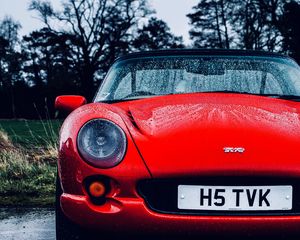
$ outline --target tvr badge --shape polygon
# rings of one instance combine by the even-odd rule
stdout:
[[[243,153],[245,152],[245,148],[239,147],[224,147],[223,150],[225,153]]]

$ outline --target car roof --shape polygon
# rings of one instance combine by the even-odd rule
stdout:
[[[209,55],[214,56],[218,55],[219,56],[252,56],[273,57],[277,57],[284,58],[293,59],[288,56],[282,54],[270,52],[262,51],[247,50],[227,49],[168,49],[164,50],[146,51],[145,51],[130,53],[117,58],[115,62],[124,60],[149,57],[173,56],[205,56]]]

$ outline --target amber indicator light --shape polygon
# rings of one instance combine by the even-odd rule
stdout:
[[[92,182],[89,187],[89,192],[92,197],[97,197],[95,198],[101,197],[105,194],[106,190],[106,188],[104,184],[104,183],[98,181],[96,182]]]

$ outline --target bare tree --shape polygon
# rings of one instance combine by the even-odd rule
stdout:
[[[190,19],[190,23],[193,27],[190,32],[190,36],[194,41],[196,47],[201,47],[224,48],[230,48],[230,44],[231,38],[229,30],[229,15],[232,10],[232,5],[230,0],[200,0],[198,4],[193,7],[193,12],[186,16]]]
[[[95,84],[101,77],[97,78],[102,72],[107,70],[112,61],[120,54],[129,50],[129,46],[132,40],[133,33],[137,27],[139,20],[150,13],[148,9],[147,0],[64,0],[62,3],[62,11],[55,10],[49,1],[33,0],[29,9],[37,11],[41,19],[50,31],[60,36],[68,36],[68,43],[72,52],[72,59],[77,67],[82,84],[83,93],[91,100],[95,88]]]
[[[13,86],[20,78],[21,62],[22,57],[20,53],[16,49],[16,45],[17,47],[19,41],[18,34],[19,30],[21,27],[20,23],[16,22],[11,17],[7,16],[0,22],[0,86],[4,91],[10,103],[11,109],[11,113],[14,118],[16,117],[15,96]]]
[[[19,39],[18,33],[21,28],[21,24],[18,22],[13,20],[12,17],[8,16],[5,16],[3,20],[0,23],[0,36],[1,36],[9,42],[9,45],[12,49],[15,48],[17,43],[18,43]]]
[[[238,0],[199,0],[199,3],[193,9],[193,13],[188,14],[192,28],[190,32],[190,36],[194,41],[196,46],[205,47],[256,49],[262,49],[271,51],[280,50],[282,46],[282,37],[279,30],[281,20],[280,19],[283,13],[283,7],[285,3],[290,1],[282,0],[246,0],[242,1]]]
[[[153,17],[149,19],[148,23],[143,26],[142,28],[138,29],[138,34],[136,38],[135,38],[133,42],[133,46],[137,49],[142,50],[149,50],[166,49],[170,48],[174,49],[179,48],[183,48],[184,46],[182,37],[176,36],[171,33],[170,29],[167,24],[163,21],[154,17]]]

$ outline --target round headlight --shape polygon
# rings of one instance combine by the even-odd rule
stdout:
[[[95,119],[88,122],[83,126],[79,132],[77,140],[78,149],[80,153],[84,160],[93,165],[97,167],[104,168],[110,168],[115,166],[121,162],[125,154],[126,150],[126,137],[124,131],[118,126],[112,122],[107,120],[101,119]]]

